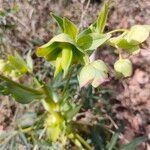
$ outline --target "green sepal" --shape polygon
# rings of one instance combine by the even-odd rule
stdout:
[[[63,33],[61,34],[60,34],[54,37],[47,43],[37,49],[37,56],[41,57],[45,57],[46,56],[56,49],[60,48],[61,49],[62,49],[67,46],[71,46],[76,50],[82,52],[84,51],[79,47],[77,45],[74,41],[74,40],[70,38],[67,34]]]
[[[92,62],[89,64],[83,67],[80,72],[78,76],[78,78],[79,84],[81,88],[88,85],[88,84],[92,84],[92,86],[96,88],[97,87],[104,82],[108,80],[107,77],[108,79],[108,69],[105,63],[101,60],[97,60],[93,62]]]
[[[72,61],[73,53],[71,48],[69,47],[67,47],[63,49],[62,52],[62,58],[61,65],[64,72],[63,75],[64,78],[67,74]]]

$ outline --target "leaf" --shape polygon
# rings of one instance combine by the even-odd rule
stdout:
[[[91,36],[89,35],[85,35],[81,37],[77,40],[77,45],[83,49],[83,50],[87,50],[92,44],[93,40]]]
[[[67,75],[69,67],[70,67],[72,60],[73,54],[72,49],[68,47],[67,49],[67,47],[63,49],[62,52],[62,57],[61,64],[62,68],[64,71],[64,75],[63,76],[65,77]]]
[[[87,49],[90,50],[95,50],[96,49],[107,41],[111,36],[111,34],[105,34],[91,33],[90,36],[91,36],[93,40],[92,45]]]
[[[26,60],[28,68],[30,69],[27,69],[31,72],[33,72],[33,60],[31,56],[32,54],[31,53],[31,49],[27,54]]]
[[[27,64],[26,63],[20,55],[15,51],[15,56],[11,55],[8,56],[8,59],[11,64],[14,68],[15,69],[16,69],[21,73],[26,73],[28,70]]]
[[[125,37],[129,43],[132,43],[132,45],[136,45],[142,43],[147,39],[149,35],[149,31],[141,25],[137,25],[133,26]]]
[[[114,133],[114,135],[112,137],[110,142],[107,146],[108,150],[113,150],[113,149],[115,146],[119,137],[120,132],[118,132]]]
[[[139,137],[135,139],[129,143],[125,145],[122,146],[120,150],[133,150],[139,145],[148,140],[149,139],[145,136],[141,137]]]
[[[107,3],[106,2],[103,6],[101,11],[98,17],[97,22],[97,27],[96,27],[98,32],[101,33],[103,33],[106,23],[108,14],[109,4]]]
[[[77,39],[78,41],[78,39],[91,33],[92,33],[92,30],[89,28],[91,27],[88,28],[84,30],[80,33],[78,34]]]
[[[64,29],[63,24],[63,19],[60,17],[52,13],[51,16],[52,14],[52,16],[55,20],[62,31],[63,33]]]
[[[76,39],[78,32],[78,27],[77,29],[76,25],[66,18],[65,17],[63,21],[64,29],[64,33],[68,34],[71,38]]]
[[[0,81],[1,79],[3,84],[1,85],[5,88],[2,89],[6,91],[5,92],[8,94],[12,94],[11,95],[14,99],[20,103],[25,104],[29,103],[37,99],[41,99],[45,97],[44,93],[41,91],[26,87],[27,86],[22,85],[11,80],[2,75],[0,75]]]

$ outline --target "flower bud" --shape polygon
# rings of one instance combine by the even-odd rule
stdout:
[[[114,67],[115,71],[119,74],[123,75],[125,77],[130,77],[132,75],[133,69],[131,61],[128,59],[121,59],[123,58],[119,59],[119,60],[115,62]]]

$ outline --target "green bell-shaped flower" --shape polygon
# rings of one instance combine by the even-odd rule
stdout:
[[[48,61],[54,62],[55,67],[56,67],[54,75],[56,77],[63,69],[64,76],[63,74],[64,78],[68,72],[68,70],[72,63],[83,63],[83,58],[84,54],[81,48],[78,47],[73,39],[68,35],[64,33],[60,34],[51,39],[49,42],[42,46],[37,49],[37,54],[39,57],[43,57]]]
[[[96,88],[97,87],[104,82],[108,80],[108,69],[105,63],[101,60],[97,60],[83,67],[80,72],[78,76],[78,79],[80,87],[83,87],[89,85],[87,84],[92,84],[92,86]]]
[[[119,60],[115,62],[114,67],[115,71],[119,74],[117,75],[123,75],[125,77],[130,77],[132,75],[133,69],[131,61],[128,59],[124,59],[120,58]]]

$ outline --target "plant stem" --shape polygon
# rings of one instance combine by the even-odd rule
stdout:
[[[113,30],[109,32],[108,33],[108,34],[112,34],[118,32],[124,32],[129,30],[126,29],[115,29],[117,30]]]
[[[89,150],[93,150],[93,148],[82,138],[79,134],[75,134],[75,136],[81,143],[82,144],[83,144],[86,149]]]

